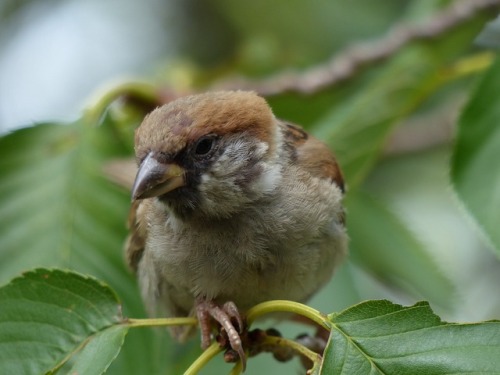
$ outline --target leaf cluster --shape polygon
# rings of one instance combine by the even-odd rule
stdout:
[[[343,311],[325,316],[315,310],[294,306],[308,317],[327,326],[331,334],[326,351],[313,370],[320,374],[421,374],[500,373],[500,326],[495,320],[472,324],[445,324],[422,300],[426,299],[441,316],[483,320],[499,316],[500,304],[495,282],[500,266],[500,169],[495,165],[500,156],[500,62],[495,53],[470,48],[473,40],[488,19],[480,13],[449,31],[430,39],[409,43],[383,62],[360,71],[347,82],[305,96],[286,91],[267,98],[277,116],[303,125],[335,150],[349,185],[346,200],[351,257],[329,286],[310,303],[324,311]],[[126,235],[125,223],[130,202],[129,192],[109,180],[105,167],[118,158],[130,158],[133,154],[133,131],[147,110],[166,101],[160,84],[128,82],[103,94],[72,123],[38,123],[0,137],[0,283],[5,285],[0,288],[0,374],[78,373],[175,374],[185,371],[200,354],[197,341],[177,346],[165,333],[136,327],[168,324],[173,322],[146,320],[136,283],[122,261],[122,244]],[[274,44],[268,41],[261,56],[255,52],[256,40],[266,39],[243,22],[238,25],[235,8],[223,1],[220,5],[246,38],[237,61],[223,73],[228,76],[237,71],[252,75],[284,68],[281,58],[266,53]],[[296,371],[296,367],[251,360],[248,371]],[[312,63],[296,57],[311,49],[302,26],[300,42],[290,50],[298,65]],[[201,91],[219,72],[206,74],[192,73]],[[415,5],[406,15],[414,17],[439,8],[435,1],[433,6]],[[450,121],[455,136],[439,138],[435,130]],[[461,217],[460,231],[446,231],[448,216]],[[213,360],[206,371],[220,372],[230,368]],[[387,298],[414,305],[407,307],[383,300]],[[285,302],[272,306],[273,311],[287,309]],[[283,30],[289,30],[288,21],[284,16]],[[475,314],[465,316],[466,305]],[[174,324],[194,324],[188,320]],[[473,294],[482,288],[484,295]],[[317,59],[326,58],[317,52]]]

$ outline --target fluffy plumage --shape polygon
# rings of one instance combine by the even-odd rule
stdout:
[[[306,300],[327,282],[347,251],[342,202],[344,187],[340,169],[327,146],[309,135],[299,127],[276,119],[264,99],[251,92],[215,92],[185,97],[157,109],[147,116],[136,132],[136,153],[139,169],[133,193],[134,201],[130,217],[131,233],[126,248],[128,262],[137,273],[143,297],[152,310],[159,309],[172,316],[194,314],[194,307],[205,300],[220,306],[231,300],[242,312],[260,302],[273,299]],[[207,340],[205,326],[204,347]]]

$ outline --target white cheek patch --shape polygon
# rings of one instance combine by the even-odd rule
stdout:
[[[202,209],[212,212],[217,212],[222,216],[226,216],[245,205],[276,190],[282,176],[282,165],[276,161],[277,155],[272,155],[271,160],[264,160],[270,146],[264,142],[246,141],[238,139],[228,144],[222,155],[212,164],[211,168],[200,176],[200,183],[198,187],[202,200]]]
[[[256,188],[262,192],[267,193],[273,191],[277,186],[281,180],[282,175],[281,166],[278,164],[271,166],[272,167],[267,166],[256,183]]]
[[[201,182],[202,184],[205,183],[209,182],[211,179],[210,175],[206,173],[205,173],[201,175]]]
[[[266,153],[269,148],[269,147],[268,143],[264,142],[259,142],[255,153],[260,156],[262,156]]]

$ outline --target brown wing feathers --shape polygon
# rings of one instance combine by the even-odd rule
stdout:
[[[285,126],[285,141],[295,145],[297,162],[310,172],[311,175],[322,178],[328,178],[339,186],[342,192],[344,192],[344,180],[339,166],[327,145],[306,133],[303,129],[296,125],[282,122],[282,126]]]
[[[147,233],[143,222],[141,216],[142,211],[145,201],[133,201],[128,218],[128,228],[130,232],[125,244],[125,255],[126,261],[130,268],[135,272],[137,271],[138,264],[142,256],[144,251]]]

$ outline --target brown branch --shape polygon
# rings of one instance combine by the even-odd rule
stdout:
[[[292,71],[292,70],[276,74],[265,79],[254,81],[243,78],[234,78],[214,84],[211,89],[236,89],[253,90],[264,96],[271,96],[280,94],[284,92],[295,92],[305,94],[311,94],[351,78],[361,71],[365,67],[386,60],[408,44],[417,41],[435,38],[470,20],[479,14],[488,12],[492,13],[500,8],[500,0],[461,0],[455,2],[448,8],[437,14],[428,21],[418,25],[403,23],[396,26],[384,37],[378,40],[353,45],[323,64],[315,66],[303,72]]]

